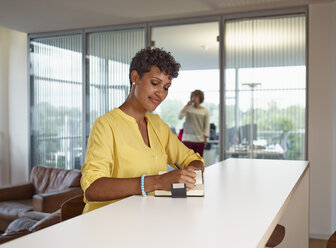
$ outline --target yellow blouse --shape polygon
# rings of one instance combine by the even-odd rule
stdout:
[[[191,162],[195,160],[203,160],[199,154],[187,148],[183,143],[179,141],[176,135],[171,132],[167,124],[164,123],[158,115],[150,113],[145,114],[147,125],[150,147],[145,144],[140,132],[137,124],[134,118],[126,114],[118,108],[116,108],[100,117],[93,124],[90,134],[87,146],[85,162],[82,167],[82,171],[81,186],[84,192],[95,180],[102,177],[125,178],[139,177],[144,173],[147,175],[157,175],[159,171],[167,171],[167,164],[172,165],[177,161],[183,169]],[[87,212],[106,205],[115,201],[94,202],[90,202],[84,197],[86,205],[83,212]]]

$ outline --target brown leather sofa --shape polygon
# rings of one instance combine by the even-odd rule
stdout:
[[[69,199],[82,193],[83,193],[80,184],[80,180],[81,174],[79,170],[69,170],[39,166],[35,166],[31,172],[29,183],[19,185],[3,187],[0,188],[0,231],[4,232],[10,223],[14,220],[22,216],[29,211],[34,211],[51,213],[61,208],[62,203]]]

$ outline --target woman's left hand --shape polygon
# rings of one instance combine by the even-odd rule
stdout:
[[[204,164],[199,160],[195,160],[190,163],[189,164],[187,167],[188,168],[193,168],[195,170],[202,170],[203,173],[204,171]]]

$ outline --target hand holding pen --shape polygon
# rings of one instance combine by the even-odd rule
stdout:
[[[171,188],[171,184],[176,183],[185,183],[186,185],[187,190],[193,188],[196,182],[196,173],[194,172],[194,168],[190,168],[182,169],[182,168],[178,163],[174,163],[177,169],[161,175],[160,176],[161,187],[159,188],[166,190],[170,190]]]
[[[177,169],[181,170],[182,169],[180,165],[176,162],[174,163],[177,168]],[[188,169],[197,170],[197,168],[193,166],[189,166],[185,169]]]

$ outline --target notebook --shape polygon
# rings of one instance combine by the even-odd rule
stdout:
[[[204,188],[203,175],[201,170],[196,170],[196,183],[194,187],[188,191],[187,192],[187,196],[191,196],[202,197],[204,196]],[[172,196],[172,195],[171,191],[165,190],[155,190],[154,195],[157,196],[161,197],[162,196],[168,196],[166,197]],[[159,176],[160,175],[168,172],[159,172]]]

